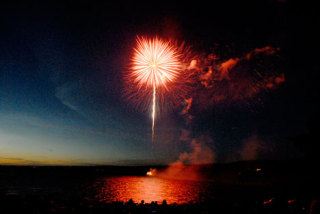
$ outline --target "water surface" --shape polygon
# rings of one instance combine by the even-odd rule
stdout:
[[[203,182],[193,181],[164,179],[156,177],[140,176],[122,176],[120,177],[108,177],[101,179],[97,180],[97,196],[98,200],[102,202],[127,201],[130,199],[132,199],[136,202],[143,200],[147,203],[154,201],[163,202],[161,201],[165,200],[169,203],[179,203],[177,204],[200,202],[202,199],[202,192],[204,192],[207,185]]]

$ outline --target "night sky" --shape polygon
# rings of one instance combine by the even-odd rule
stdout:
[[[201,143],[203,149],[212,151],[215,162],[223,162],[253,159],[282,159],[313,158],[319,151],[318,140],[311,139],[317,135],[319,112],[317,103],[319,87],[319,52],[316,48],[319,37],[315,32],[320,23],[313,5],[296,5],[288,0],[238,1],[220,1],[209,4],[198,1],[191,3],[184,2],[176,3],[161,1],[145,3],[118,1],[114,3],[107,1],[58,1],[47,3],[32,1],[28,3],[0,2],[0,164],[134,164],[169,163],[178,159],[181,153],[193,151],[191,141],[196,140]],[[165,37],[184,42],[196,53],[203,56],[213,53],[219,55],[221,61],[243,56],[254,49],[271,46],[279,49],[274,59],[259,61],[239,70],[269,68],[285,76],[285,82],[273,90],[266,90],[249,99],[231,102],[227,101],[209,105],[194,102],[192,108],[193,120],[187,125],[181,112],[183,107],[179,106],[163,114],[157,122],[156,143],[151,142],[149,113],[135,108],[124,95],[125,83],[123,77],[128,68],[133,47],[137,35]]]

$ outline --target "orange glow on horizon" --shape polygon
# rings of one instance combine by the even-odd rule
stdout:
[[[6,165],[11,166],[9,165],[15,166],[13,165],[22,166],[69,166],[86,165],[90,165],[90,162],[84,160],[74,159],[66,159],[63,157],[47,157],[32,155],[19,155],[19,157],[10,155],[2,155],[0,158],[0,165]],[[98,164],[104,164],[102,163],[91,162],[95,165]]]

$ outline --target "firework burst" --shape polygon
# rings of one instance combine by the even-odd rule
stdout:
[[[137,46],[134,50],[134,55],[132,61],[132,76],[137,84],[141,87],[143,86],[152,88],[165,87],[168,82],[173,82],[179,74],[181,70],[181,64],[179,60],[179,56],[178,49],[169,41],[164,41],[158,38],[149,39],[137,37]]]
[[[138,37],[136,41],[137,45],[134,49],[134,54],[132,58],[132,63],[130,71],[129,77],[134,84],[139,90],[144,89],[152,92],[151,112],[152,124],[152,142],[154,139],[155,127],[155,123],[157,108],[157,97],[158,91],[170,91],[169,85],[174,83],[181,74],[182,69],[181,56],[179,48],[175,46],[172,42],[163,40],[157,37],[149,39],[148,38]]]

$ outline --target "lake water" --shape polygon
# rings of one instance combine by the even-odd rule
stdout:
[[[295,174],[283,176],[273,176],[269,175],[257,176],[247,173],[240,177],[237,170],[219,171],[214,175],[201,181],[166,179],[158,177],[143,175],[147,169],[140,167],[107,167],[101,168],[87,167],[3,167],[0,171],[0,213],[124,213],[135,213],[139,211],[143,213],[162,212],[167,211],[171,213],[293,213],[304,213],[311,201],[319,195],[318,176],[313,179],[300,178]],[[156,200],[160,205],[164,199],[169,204],[176,203],[182,206],[166,206],[151,204],[149,203]],[[138,204],[125,203],[131,199]],[[143,199],[144,205],[140,204]],[[112,203],[118,201],[122,203]]]
[[[209,183],[205,182],[180,180],[176,180],[164,179],[155,177],[141,176],[123,176],[121,177],[109,177],[103,178],[98,180],[95,187],[97,192],[96,196],[98,200],[102,202],[125,201],[132,199],[136,202],[143,200],[147,203],[154,201],[163,202],[161,201],[165,200],[169,203],[177,203],[179,204],[199,202],[207,198],[207,194]]]

